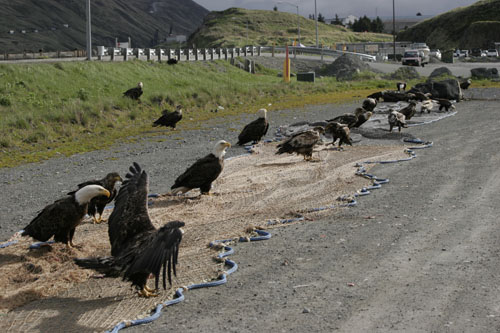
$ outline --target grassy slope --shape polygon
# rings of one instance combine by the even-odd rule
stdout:
[[[82,49],[86,45],[85,24],[86,20],[84,0],[0,0],[0,7],[2,11],[0,18],[0,52],[21,52],[25,49],[36,51],[41,48],[47,51]],[[126,41],[130,35],[133,45],[143,47],[149,46],[157,28],[160,32],[160,36],[165,37],[173,23],[173,32],[188,35],[196,29],[201,23],[208,11],[191,0],[129,0],[125,1],[117,0],[91,0],[93,44],[112,46],[117,36],[120,41]],[[150,13],[151,3],[156,3],[157,12]],[[17,32],[12,35],[6,33],[11,29]],[[21,29],[25,29],[29,32],[25,34],[19,33]],[[39,29],[40,33],[30,33],[34,29]],[[64,28],[62,24],[69,24],[71,28]],[[58,27],[55,31],[50,30],[51,27]]]
[[[241,46],[249,44],[258,45],[283,45],[292,41],[297,38],[297,15],[277,11],[255,10],[249,10],[238,8],[232,8],[219,12],[212,12],[206,16],[203,26],[191,36],[190,41],[200,47]],[[355,33],[345,28],[327,24],[319,23],[319,42],[329,46],[335,43],[344,42],[379,41],[391,41],[391,36],[386,34],[364,33]],[[315,45],[315,21],[300,16],[300,23],[301,43],[307,45]],[[248,19],[248,41],[246,37],[247,29],[246,28]]]
[[[347,100],[357,96],[365,96],[369,89],[391,87],[393,83],[382,81],[372,81],[348,83],[337,83],[334,78],[319,79],[316,84],[297,82],[285,84],[270,70],[267,75],[251,75],[223,61],[200,63],[182,63],[174,66],[140,61],[125,63],[92,62],[44,64],[0,65],[0,129],[3,134],[0,138],[0,167],[11,166],[52,157],[60,154],[67,155],[106,147],[119,140],[151,130],[151,124],[168,105],[159,105],[158,101],[168,98],[185,106],[185,116],[179,127],[183,129],[198,128],[203,120],[241,112],[252,112],[272,102],[274,109],[301,106],[305,104],[330,103]],[[144,82],[144,92],[141,105],[121,96],[123,91],[135,85],[139,81]],[[221,104],[225,109],[217,113],[209,112]]]
[[[414,26],[398,34],[398,40],[408,40],[416,42],[426,42],[431,48],[452,49],[459,47],[484,47],[486,46],[464,45],[467,40],[475,39],[469,36],[466,40],[462,39],[473,22],[490,21],[500,21],[500,0],[483,0],[466,7],[461,7],[429,19],[425,20]]]

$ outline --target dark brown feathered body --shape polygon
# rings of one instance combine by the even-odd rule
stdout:
[[[376,100],[377,102],[381,99],[383,99],[384,92],[382,91],[378,91],[380,92],[376,92],[368,96],[367,97],[367,98],[371,98]]]
[[[97,185],[89,185],[70,194],[66,197],[58,200],[47,206],[23,229],[22,236],[30,236],[39,241],[45,242],[54,236],[54,241],[63,243],[72,246],[72,240],[75,232],[75,228],[80,224],[87,211],[88,204],[92,198],[105,194],[109,196],[110,194],[107,190]]]
[[[115,197],[117,193],[115,186],[116,182],[123,180],[116,171],[108,174],[103,178],[99,180],[91,180],[77,185],[79,189],[92,184],[101,186],[108,190],[111,194],[109,198],[104,195],[98,196],[92,199],[89,204],[87,214],[93,217],[97,222],[96,215],[97,213],[100,216],[102,216],[104,209]]]
[[[361,113],[357,117],[357,122],[351,127],[356,128],[358,128],[359,127],[369,120],[373,113],[369,111]]]
[[[182,174],[178,176],[171,188],[173,190],[184,187],[185,188],[192,189],[199,188],[201,193],[205,194],[210,192],[212,182],[216,180],[223,170],[225,160],[217,158],[214,154],[208,154],[208,155],[198,160],[192,165]]]
[[[163,267],[163,286],[166,290],[167,275],[171,284],[171,269],[176,275],[176,269],[179,247],[182,237],[181,227],[185,225],[182,221],[171,221],[159,229],[155,228],[150,219],[147,207],[148,177],[146,173],[136,162],[130,170],[116,198],[115,208],[112,213],[109,220],[109,234],[111,245],[111,257],[75,259],[75,263],[82,267],[93,269],[111,276],[123,276],[124,280],[128,280],[139,289],[144,296],[151,296],[146,287],[147,280],[150,274],[154,274],[157,289],[161,271]]]
[[[398,127],[398,131],[401,132],[402,127],[406,128],[407,126],[406,122],[405,115],[399,112],[395,111],[391,111],[388,117],[388,121],[390,126],[390,130],[388,131],[392,132],[393,127],[396,126]]]
[[[406,121],[410,119],[415,115],[416,111],[416,102],[412,101],[408,103],[410,104],[398,112],[402,114],[406,116],[405,117]]]
[[[268,131],[269,124],[266,118],[258,118],[245,126],[242,131],[239,135],[237,144],[242,145],[252,141],[259,142],[262,138]]]
[[[440,112],[443,108],[447,111],[449,111],[450,107],[452,109],[455,109],[455,107],[451,102],[450,100],[446,99],[433,99],[439,104],[439,108]]]
[[[182,119],[182,113],[183,112],[178,109],[170,113],[168,110],[164,110],[161,117],[157,119],[157,120],[153,122],[153,127],[160,126],[170,127],[174,129],[176,128],[176,124]]]
[[[291,137],[277,146],[278,150],[275,154],[281,154],[286,153],[290,154],[295,153],[298,155],[303,155],[305,160],[311,159],[312,157],[313,149],[320,139],[320,135],[317,130],[308,130],[303,132],[295,134]]]
[[[354,114],[352,114],[348,113],[350,114],[345,114],[334,118],[332,119],[327,120],[327,122],[336,122],[347,125],[350,129],[351,128],[357,123],[358,119],[356,115]]]
[[[30,236],[38,241],[47,242],[53,235],[55,241],[67,244],[73,237],[76,228],[81,222],[87,211],[87,204],[79,205],[75,200],[74,195],[61,199],[60,199],[47,206],[31,221],[29,225],[24,228],[23,236]]]
[[[129,89],[123,93],[123,95],[130,98],[135,100],[139,100],[139,99],[143,93],[143,87],[142,82],[140,82],[137,87]]]
[[[417,91],[413,91],[410,93],[414,94],[415,98],[415,100],[422,102],[422,101],[429,100],[430,98],[429,96],[433,95],[429,93],[425,94],[421,92]]]
[[[372,98],[368,98],[363,101],[362,108],[367,111],[373,111],[377,105],[378,103],[376,99]]]
[[[471,79],[466,79],[468,80],[465,80],[461,82],[460,83],[460,88],[466,90],[468,89],[472,82]]]
[[[350,137],[350,131],[348,127],[342,124],[335,122],[329,122],[325,128],[325,133],[329,133],[331,134],[333,139],[332,141],[332,145],[335,144],[336,140],[339,139],[338,147],[341,147],[342,144],[348,144],[352,146],[352,141]]]

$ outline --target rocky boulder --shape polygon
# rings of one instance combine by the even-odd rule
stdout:
[[[435,69],[434,69],[430,75],[429,78],[432,78],[442,76],[444,75],[449,76],[453,76],[452,72],[446,67],[440,67]]]
[[[480,79],[496,79],[500,78],[499,73],[497,68],[473,68],[475,69],[471,69],[471,74],[473,78]]]
[[[350,80],[357,74],[364,71],[370,71],[371,69],[369,65],[365,63],[358,57],[354,55],[348,54],[343,54],[332,63],[324,67],[320,72],[321,75],[326,76],[336,76],[338,80]]]
[[[424,83],[420,83],[414,86],[410,92],[415,89],[423,93],[431,93],[433,98],[440,98],[459,101],[464,98],[458,80],[454,79],[447,79],[449,80],[437,81],[439,82],[429,81]]]

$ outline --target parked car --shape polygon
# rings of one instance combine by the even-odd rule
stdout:
[[[457,49],[455,52],[455,56],[458,57],[468,57],[469,55],[469,51],[467,50],[461,50]]]
[[[420,52],[421,52],[421,63],[424,64],[428,64],[430,61],[430,50],[426,43],[413,43],[411,47],[412,49],[417,50]]]
[[[470,53],[471,56],[476,57],[480,57],[482,53],[482,50],[479,48],[473,48]]]
[[[498,51],[495,49],[488,49],[486,55],[487,53],[487,57],[498,57],[499,55]]]
[[[439,49],[431,49],[429,55],[434,57],[440,60],[442,59],[442,55]]]
[[[424,67],[424,64],[422,60],[424,55],[422,51],[416,50],[406,50],[403,56],[402,61],[402,65],[409,65],[420,66]]]

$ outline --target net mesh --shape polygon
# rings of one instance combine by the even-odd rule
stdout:
[[[293,155],[275,156],[276,144],[257,145],[255,153],[226,161],[224,171],[214,184],[211,196],[200,196],[196,189],[183,196],[160,195],[149,208],[151,218],[157,227],[171,220],[186,221],[185,232],[181,246],[177,274],[168,290],[160,290],[159,297],[147,298],[138,297],[130,284],[119,279],[98,277],[93,271],[80,269],[73,263],[72,258],[109,255],[109,243],[106,224],[94,225],[89,219],[77,228],[74,241],[82,247],[75,249],[68,249],[62,244],[31,251],[27,249],[32,240],[24,238],[18,244],[0,250],[0,282],[3,287],[0,297],[1,330],[11,332],[42,332],[64,328],[65,332],[105,331],[123,320],[138,319],[147,316],[156,305],[172,298],[177,287],[209,281],[218,277],[224,265],[214,260],[216,251],[208,247],[209,241],[246,236],[248,227],[266,227],[269,220],[294,217],[301,213],[309,220],[333,213],[329,210],[305,214],[308,209],[339,203],[336,199],[343,195],[351,195],[357,190],[370,184],[370,180],[355,176],[355,163],[367,160],[387,160],[398,159],[406,156],[401,146],[361,146],[349,147],[342,151],[335,151],[320,145],[314,156],[320,160],[316,162],[305,162],[302,157]],[[154,280],[149,280],[149,286],[153,288]]]

